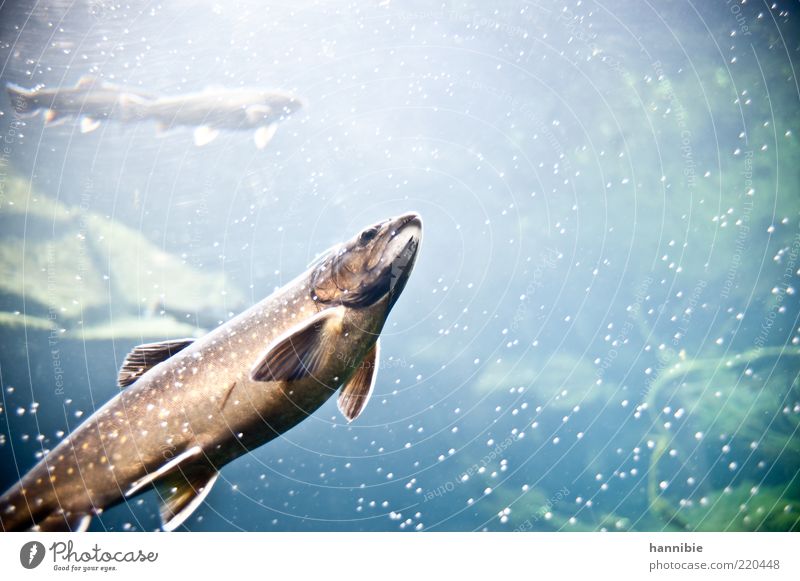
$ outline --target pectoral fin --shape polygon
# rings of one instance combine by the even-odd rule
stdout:
[[[365,407],[371,396],[377,376],[377,366],[379,359],[379,342],[377,340],[354,374],[342,389],[337,402],[339,409],[348,421],[352,421],[357,418]]]
[[[80,125],[80,132],[84,134],[91,132],[97,129],[100,125],[100,121],[94,119],[90,117],[85,116],[81,118]]]
[[[267,105],[260,104],[256,105],[252,105],[247,108],[245,113],[249,122],[255,124],[267,118],[272,113],[272,109]]]
[[[272,342],[251,370],[251,378],[255,381],[291,381],[318,374],[328,357],[333,354],[333,340],[341,328],[344,315],[344,307],[327,309],[291,329]]]
[[[200,126],[195,129],[193,134],[194,140],[194,144],[197,146],[203,146],[208,144],[215,140],[219,134],[219,130],[206,126]]]
[[[151,368],[185,348],[195,341],[191,338],[184,338],[154,343],[144,344],[135,347],[126,357],[118,375],[118,387],[125,387],[131,384]]]
[[[258,149],[263,149],[267,146],[274,136],[277,130],[277,123],[273,123],[266,126],[259,127],[254,134],[254,140],[255,144]]]

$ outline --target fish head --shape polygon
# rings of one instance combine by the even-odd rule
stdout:
[[[288,93],[270,93],[265,99],[264,105],[268,106],[271,111],[271,117],[275,120],[282,120],[296,112],[305,106],[304,99]]]
[[[333,248],[319,260],[311,275],[311,290],[314,300],[326,305],[341,305],[357,308],[365,308],[387,299],[387,314],[402,292],[414,266],[422,234],[422,221],[418,214],[412,212],[377,223],[364,229],[350,240]]]

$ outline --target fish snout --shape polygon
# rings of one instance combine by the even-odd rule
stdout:
[[[406,227],[415,228],[421,235],[422,225],[422,220],[420,214],[416,212],[409,212],[395,218],[393,221],[397,232]]]
[[[389,278],[390,308],[395,302],[404,288],[416,261],[417,253],[422,235],[422,220],[419,214],[415,212],[410,212],[392,219],[387,226],[387,232],[390,237],[383,252],[383,260],[390,265],[387,274]]]
[[[286,101],[283,105],[281,112],[283,116],[287,117],[293,114],[302,109],[307,108],[307,104],[306,100],[301,97],[295,96],[289,96]]]
[[[386,227],[389,239],[385,253],[390,255],[390,261],[392,253],[397,257],[410,252],[415,253],[422,236],[422,220],[420,215],[415,212],[410,212],[399,216],[390,220]]]

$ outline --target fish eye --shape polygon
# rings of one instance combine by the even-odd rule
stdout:
[[[364,244],[374,239],[377,234],[378,230],[375,226],[362,232],[358,241],[362,244]]]

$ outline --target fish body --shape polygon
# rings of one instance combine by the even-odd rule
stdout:
[[[290,430],[316,410],[341,387],[338,404],[348,421],[355,419],[367,403],[373,387],[379,354],[378,338],[388,314],[405,286],[414,264],[421,236],[421,222],[417,214],[408,214],[373,225],[348,242],[328,252],[306,272],[254,306],[197,340],[183,339],[139,346],[128,355],[118,377],[122,390],[51,451],[0,499],[0,520],[3,530],[86,530],[93,515],[155,486],[160,494],[162,527],[170,531],[181,525],[208,494],[222,466]]]
[[[160,97],[149,102],[140,110],[143,118],[157,121],[162,131],[179,126],[195,127],[194,136],[196,145],[204,145],[216,138],[220,130],[234,130],[253,129],[255,142],[259,148],[264,148],[274,135],[278,123],[304,106],[302,100],[288,93],[242,89],[211,89],[201,92],[182,95]]]
[[[183,95],[161,97],[148,102],[143,111],[143,117],[160,122],[169,127],[177,125],[194,126],[207,126],[219,129],[251,129],[281,121],[302,107],[302,101],[287,93],[249,90],[221,89]]]
[[[69,118],[80,118],[83,133],[96,129],[101,121],[133,122],[151,120],[157,122],[160,132],[181,126],[194,128],[194,140],[197,145],[204,145],[214,140],[221,130],[253,130],[255,143],[260,148],[265,147],[273,137],[279,123],[305,105],[301,99],[285,92],[248,89],[213,89],[182,95],[160,96],[115,85],[89,76],[80,79],[74,87],[51,89],[41,88],[27,89],[8,83],[7,91],[17,114],[30,117],[43,110],[46,124],[55,124]]]

